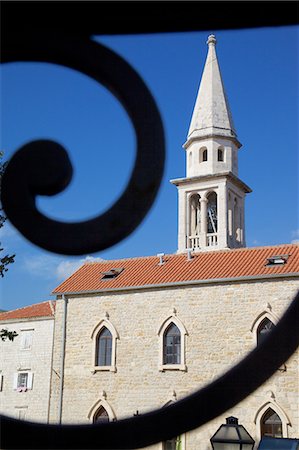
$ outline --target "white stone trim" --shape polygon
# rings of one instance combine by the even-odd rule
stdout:
[[[255,416],[254,421],[254,422],[256,426],[256,435],[258,439],[256,440],[260,441],[261,439],[261,420],[265,412],[270,408],[279,415],[280,418],[282,423],[282,430],[283,438],[288,438],[288,426],[292,426],[290,420],[284,411],[276,402],[272,401],[268,401],[262,405],[258,410]]]
[[[158,369],[159,371],[172,370],[176,370],[187,371],[187,368],[185,358],[185,337],[188,333],[184,325],[181,321],[176,315],[172,315],[165,319],[158,330],[159,344],[159,360]],[[173,322],[178,328],[180,332],[181,336],[181,360],[180,364],[163,364],[163,341],[164,333],[167,328]]]
[[[100,399],[96,401],[90,410],[87,417],[92,424],[96,413],[101,406],[105,409],[108,415],[110,423],[111,422],[116,420],[116,416],[113,409],[112,408],[108,402],[104,399]]]
[[[107,317],[100,320],[94,328],[91,334],[92,344],[92,360],[91,373],[95,373],[98,371],[107,371],[116,372],[116,340],[119,339],[119,334],[113,324],[109,321]],[[112,336],[112,344],[111,365],[109,366],[96,366],[96,360],[97,338],[101,331],[104,327],[108,329]]]

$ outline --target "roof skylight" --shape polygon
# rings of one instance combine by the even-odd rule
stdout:
[[[283,265],[286,264],[287,261],[289,257],[288,253],[287,255],[278,255],[272,256],[268,258],[267,257],[267,261],[266,266]]]
[[[111,268],[110,270],[105,272],[101,272],[103,276],[102,275],[102,280],[111,279],[115,278],[125,269],[123,268]]]

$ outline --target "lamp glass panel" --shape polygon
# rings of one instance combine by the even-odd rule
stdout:
[[[242,450],[252,450],[253,446],[254,443],[250,444],[242,444]]]
[[[239,431],[241,439],[242,440],[251,440],[251,436],[249,434],[243,426],[239,426]]]
[[[214,437],[215,439],[220,440],[225,442],[228,441],[234,441],[239,442],[239,437],[237,432],[236,427],[232,426],[222,425],[219,430]]]
[[[240,444],[238,443],[214,443],[213,441],[213,449],[216,450],[240,450]],[[242,449],[243,450],[243,446]]]

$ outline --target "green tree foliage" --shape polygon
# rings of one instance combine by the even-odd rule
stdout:
[[[11,255],[6,254],[5,256],[1,256],[0,259],[0,273],[1,277],[4,277],[4,273],[8,270],[8,265],[14,262],[15,254]],[[3,163],[2,160],[3,156],[3,152],[0,152],[0,194],[1,192],[1,185],[2,177],[4,173],[7,163]],[[6,219],[5,215],[3,213],[3,209],[1,203],[0,205],[0,228],[2,228]],[[2,249],[0,244],[0,252],[4,251]]]

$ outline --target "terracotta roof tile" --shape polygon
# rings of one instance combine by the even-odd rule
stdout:
[[[39,317],[43,317],[54,316],[55,306],[55,301],[47,301],[44,302],[28,306],[21,308],[0,313],[0,321],[8,320],[13,319],[22,319]]]
[[[164,256],[164,264],[159,266],[159,258],[155,256],[115,260],[107,260],[99,262],[89,262],[80,267],[77,271],[55,289],[52,293],[74,293],[127,288],[173,283],[230,278],[250,277],[277,274],[284,274],[299,273],[299,246],[295,244],[286,244],[277,246],[248,248],[205,252],[194,254],[192,260],[188,262],[186,254],[172,254]],[[266,266],[267,258],[272,256],[290,254],[286,263],[282,265]],[[116,278],[103,280],[102,272],[108,271],[114,268],[125,268]]]

